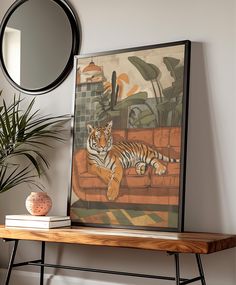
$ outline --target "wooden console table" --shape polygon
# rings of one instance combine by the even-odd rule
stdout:
[[[0,238],[9,241],[14,241],[14,245],[11,255],[4,285],[8,285],[13,267],[29,265],[40,266],[40,285],[43,285],[45,267],[50,267],[109,274],[158,279],[173,281],[178,285],[183,285],[192,283],[200,280],[202,285],[206,285],[203,268],[201,261],[201,254],[209,254],[231,248],[236,247],[236,235],[230,235],[210,233],[198,233],[194,232],[176,233],[117,229],[90,228],[86,227],[64,228],[45,230],[18,229],[8,228],[0,225]],[[45,263],[45,242],[67,243],[85,245],[118,247],[142,249],[158,251],[164,251],[174,256],[176,272],[175,277],[153,275],[115,271],[93,268],[89,268]],[[40,259],[18,263],[14,263],[16,253],[19,240],[25,240],[38,241],[42,243],[41,250],[41,255]],[[195,254],[199,272],[199,276],[190,279],[180,278],[179,253],[186,253]]]

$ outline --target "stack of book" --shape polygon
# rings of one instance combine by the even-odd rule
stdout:
[[[71,221],[69,216],[42,216],[22,215],[6,215],[5,220],[5,226],[8,227],[29,228],[48,229],[52,228],[67,227],[71,225]]]

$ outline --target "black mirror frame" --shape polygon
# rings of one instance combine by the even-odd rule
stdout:
[[[4,62],[2,49],[3,37],[5,29],[9,19],[16,9],[20,6],[25,2],[29,1],[31,0],[18,0],[12,4],[6,13],[2,20],[0,27],[0,65],[4,75],[11,85],[21,92],[31,95],[39,95],[44,94],[51,91],[57,87],[66,79],[73,67],[74,55],[78,54],[80,48],[81,38],[81,31],[80,24],[74,11],[70,4],[65,0],[49,0],[54,2],[60,6],[66,14],[70,23],[72,32],[72,41],[71,52],[67,63],[64,69],[60,75],[52,82],[48,85],[37,89],[30,89],[24,88],[17,84],[11,77],[8,72]]]

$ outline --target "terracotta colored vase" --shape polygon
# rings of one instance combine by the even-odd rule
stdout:
[[[27,198],[25,203],[26,207],[26,208],[31,215],[38,216],[43,216],[47,214],[50,210],[52,206],[52,202],[50,197],[48,196],[46,192],[31,192],[31,193]]]

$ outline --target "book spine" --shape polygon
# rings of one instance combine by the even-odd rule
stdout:
[[[22,227],[39,228],[49,228],[51,223],[43,221],[39,221],[35,222],[26,220],[16,220],[6,219],[5,224],[5,226],[12,227]]]
[[[70,220],[70,217],[68,216],[41,216],[23,215],[6,215],[5,218],[7,220],[9,219],[14,220],[18,220],[41,221],[47,221],[45,222],[52,221],[59,221]]]
[[[56,221],[52,222],[48,221],[38,221],[20,220],[6,219],[5,224],[6,227],[12,227],[31,228],[37,228],[46,229],[60,227],[64,227],[72,225],[70,220],[60,221]]]

